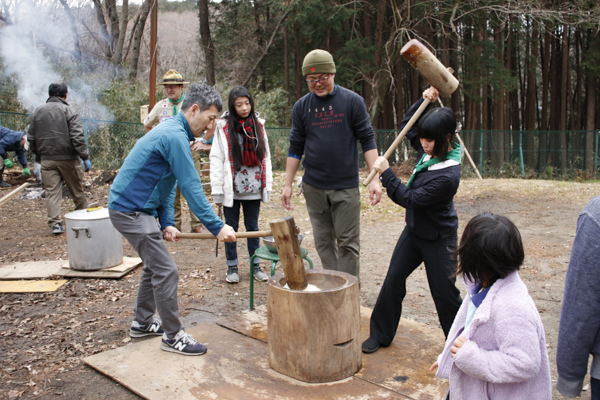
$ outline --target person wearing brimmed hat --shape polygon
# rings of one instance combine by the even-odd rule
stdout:
[[[310,92],[295,103],[292,114],[292,122],[284,188],[282,194],[282,203],[286,209],[291,210],[292,185],[303,155],[304,175],[302,179],[302,186],[312,226],[316,246],[323,268],[347,272],[360,279],[360,225],[360,206],[358,150],[357,142],[360,141],[369,170],[371,170],[378,154],[369,115],[363,97],[334,83],[336,68],[332,55],[326,51],[317,49],[310,52],[305,57],[302,68]],[[380,202],[382,191],[378,179],[373,179],[369,187],[371,206]]]
[[[154,126],[163,121],[178,114],[181,110],[181,105],[185,97],[183,93],[184,84],[188,84],[177,71],[171,69],[164,75],[163,80],[159,85],[163,85],[167,98],[160,101],[155,105],[147,116],[144,121],[144,126],[147,132],[151,130]]]
[[[144,126],[147,132],[151,130],[156,125],[164,121],[169,118],[176,116],[181,110],[181,105],[186,97],[183,93],[184,84],[188,84],[176,70],[171,69],[163,76],[163,81],[158,84],[163,85],[167,97],[156,104],[144,120]],[[181,192],[179,186],[177,186],[174,207],[175,228],[181,230],[182,215],[181,208]],[[203,233],[207,232],[198,218],[190,210],[190,223],[192,233]],[[195,168],[199,175],[201,174],[201,164],[202,160],[198,151],[192,151]],[[203,143],[207,143],[205,138]]]

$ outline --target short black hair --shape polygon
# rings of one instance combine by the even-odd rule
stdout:
[[[49,86],[49,96],[51,97],[55,96],[63,98],[67,95],[68,91],[68,88],[66,84],[61,82],[62,83],[51,83]]]
[[[210,86],[205,84],[191,84],[189,87],[181,107],[181,111],[185,112],[194,104],[198,105],[201,112],[207,110],[213,105],[217,108],[218,112],[221,112],[223,107],[221,96],[217,90]]]
[[[458,258],[456,275],[461,273],[472,282],[480,282],[490,286],[498,279],[504,278],[512,272],[520,269],[524,259],[524,250],[520,233],[517,227],[506,217],[488,212],[473,217],[466,226],[462,235],[459,246],[455,253]]]
[[[452,150],[452,141],[454,140],[457,124],[456,118],[453,110],[447,107],[433,108],[420,118],[417,125],[417,136],[424,139],[435,140],[434,150],[432,156],[439,157],[443,162],[447,157],[448,153]]]

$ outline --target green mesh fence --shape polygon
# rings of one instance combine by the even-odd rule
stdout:
[[[587,179],[596,178],[598,174],[598,153],[600,131],[476,131],[462,130],[460,135],[482,177],[514,177],[523,176],[550,179],[556,178],[567,179],[583,178]],[[132,123],[83,119],[84,129],[92,163],[94,169],[118,169],[137,140],[146,133],[142,123]],[[277,170],[284,170],[286,163],[290,128],[267,128],[273,168]],[[405,138],[389,159],[392,165],[411,164],[415,162],[416,153]],[[0,125],[16,130],[24,131],[29,123],[29,116],[25,114],[6,112],[0,112]],[[381,155],[386,151],[400,132],[399,130],[375,130],[376,142]],[[462,172],[463,176],[474,176],[474,169],[465,157]],[[361,151],[358,159],[362,168],[367,166]],[[28,153],[28,159],[33,160],[33,155]]]

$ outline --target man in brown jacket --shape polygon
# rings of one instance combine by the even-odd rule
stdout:
[[[52,83],[49,87],[49,98],[46,103],[35,110],[31,118],[28,133],[28,140],[31,150],[41,164],[42,181],[46,190],[46,201],[48,217],[48,225],[54,234],[64,233],[63,221],[60,216],[62,200],[62,181],[64,180],[71,194],[77,210],[86,208],[86,203],[82,183],[83,175],[79,159],[83,160],[86,172],[91,169],[88,150],[84,135],[82,123],[79,115],[75,113],[66,101],[68,90],[66,83]]]

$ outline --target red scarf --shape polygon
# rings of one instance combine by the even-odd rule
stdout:
[[[239,119],[234,130],[242,137],[242,147],[241,151],[242,159],[242,164],[248,167],[255,167],[259,165],[259,161],[256,154],[258,139],[253,128],[253,118],[250,117],[245,119]]]
[[[257,140],[253,138],[252,142],[254,143],[254,150],[252,155],[258,162],[253,166],[261,165],[261,177],[262,187],[265,188],[266,186],[266,159],[267,157],[266,150],[262,160],[258,161],[256,155],[256,146]],[[232,148],[232,138],[229,132],[229,123],[227,123],[223,129],[227,142],[228,146],[228,153],[231,167],[232,177],[235,175],[233,159]],[[249,121],[250,126],[250,130],[254,138],[256,138],[254,131],[252,122],[253,118],[249,117],[245,120],[239,120],[242,121]],[[258,130],[263,134],[264,143],[266,141],[266,135],[264,135],[263,126],[257,121]],[[245,150],[248,137],[242,133],[244,136],[243,144]],[[242,164],[248,166],[252,166],[246,163],[243,152],[242,153]],[[242,127],[244,126],[243,122],[242,124],[238,123],[238,126]],[[238,132],[237,127],[236,128],[236,132]],[[235,137],[234,140],[238,140]]]

